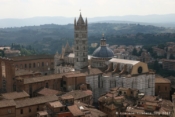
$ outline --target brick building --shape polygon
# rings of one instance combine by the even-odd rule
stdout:
[[[0,92],[11,92],[16,90],[15,87],[16,87],[15,82],[15,77],[30,77],[34,75],[40,75],[41,73],[46,74],[52,73],[53,69],[54,69],[54,65],[53,60],[54,62],[53,56],[43,56],[39,55],[41,56],[27,56],[13,57],[9,59],[10,58],[0,58]],[[27,71],[31,72],[33,73],[24,73]],[[23,71],[20,70],[24,69],[23,70]]]
[[[13,87],[15,75],[15,68],[13,63],[14,63],[12,60],[4,58],[0,58],[0,92],[4,93],[5,92],[11,92],[13,91]]]
[[[16,78],[16,87],[17,91],[21,91],[23,90],[27,92],[30,96],[31,97],[37,96],[37,92],[41,89],[45,87],[46,88],[48,88],[61,91],[66,91],[78,89],[78,87],[80,84],[84,84],[86,83],[85,78],[85,74],[77,72],[68,72],[70,73],[55,74],[43,76],[38,76],[30,78]],[[69,89],[69,90],[67,89],[68,87]],[[66,79],[68,78],[69,80]],[[79,80],[80,79],[82,80]]]
[[[15,68],[18,69],[24,69],[34,71],[39,71],[45,74],[47,74],[51,72],[52,70],[53,72],[54,66],[54,56],[50,55],[36,55],[32,56],[27,56],[11,57],[10,60],[11,58],[14,63]]]
[[[16,102],[15,104],[14,100],[4,100],[0,101],[0,117],[16,117],[16,109],[15,111],[16,107]]]
[[[160,77],[156,77],[155,80],[155,95],[158,96],[159,96],[164,99],[168,99],[169,101],[170,97],[171,85],[171,81],[168,79]]]
[[[117,116],[126,117],[160,117],[161,114],[161,117],[174,117],[172,116],[173,112],[173,105],[171,101],[170,100],[166,100],[155,96],[145,95],[143,94],[145,93],[139,93],[139,90],[132,89],[128,88],[114,88],[109,91],[109,92],[102,96],[98,99],[99,105],[99,109],[103,112],[105,112],[108,116],[109,117],[119,117]]]

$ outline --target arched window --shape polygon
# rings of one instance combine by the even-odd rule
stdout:
[[[31,68],[31,63],[29,63],[29,68]]]
[[[6,71],[5,62],[1,62],[2,75],[2,77],[4,77],[5,79],[6,75]]]
[[[35,68],[35,63],[33,63],[33,68]]]
[[[16,91],[16,84],[13,84],[13,91]]]

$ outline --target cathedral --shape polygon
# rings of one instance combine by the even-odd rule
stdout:
[[[73,47],[70,47],[68,41],[66,45],[62,47],[62,50],[61,54],[56,53],[54,58],[55,66],[55,73],[59,73],[61,72],[59,68],[63,68],[64,69],[63,64],[63,63],[67,66],[67,65],[72,66],[72,69],[77,70],[81,70],[88,67],[89,66],[93,68],[103,68],[107,67],[106,62],[115,56],[114,55],[113,51],[110,48],[106,46],[106,39],[104,39],[104,34],[100,42],[100,47],[99,47],[94,51],[92,55],[88,55],[88,38],[87,40],[88,33],[88,29],[87,18],[85,21],[82,17],[81,12],[77,22],[75,17],[74,24],[74,43]],[[67,67],[63,71],[67,71]]]
[[[72,71],[83,71],[88,70],[87,74],[86,75],[86,82],[91,88],[93,92],[94,100],[95,101],[97,101],[98,97],[103,94],[110,90],[110,88],[116,87],[120,87],[133,88],[139,90],[147,95],[154,95],[155,85],[155,74],[149,70],[147,64],[139,61],[136,61],[120,59],[115,58],[114,55],[113,51],[107,46],[106,41],[103,34],[101,41],[100,39],[100,46],[94,51],[92,55],[88,55],[88,21],[83,19],[81,12],[77,21],[75,17],[74,24],[74,43],[73,47],[70,47],[69,43],[62,47],[62,53],[60,54],[56,53],[54,57],[54,65],[55,73],[64,73]],[[89,72],[92,70],[93,71],[94,68],[96,71],[100,71],[98,75],[94,72]]]

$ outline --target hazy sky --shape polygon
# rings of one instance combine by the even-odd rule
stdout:
[[[113,16],[134,15],[138,15],[159,14],[168,14],[175,13],[175,0],[0,0],[0,19],[5,18],[25,18],[39,16],[58,16],[73,17],[77,17],[79,14],[79,10],[80,8],[84,17],[108,16]]]

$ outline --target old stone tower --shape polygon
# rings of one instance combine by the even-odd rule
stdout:
[[[74,68],[77,70],[84,68],[88,66],[88,51],[87,32],[88,25],[87,24],[87,17],[85,22],[83,19],[81,14],[81,12],[78,20],[77,22],[75,18],[74,23],[74,52],[75,56],[74,63]]]

